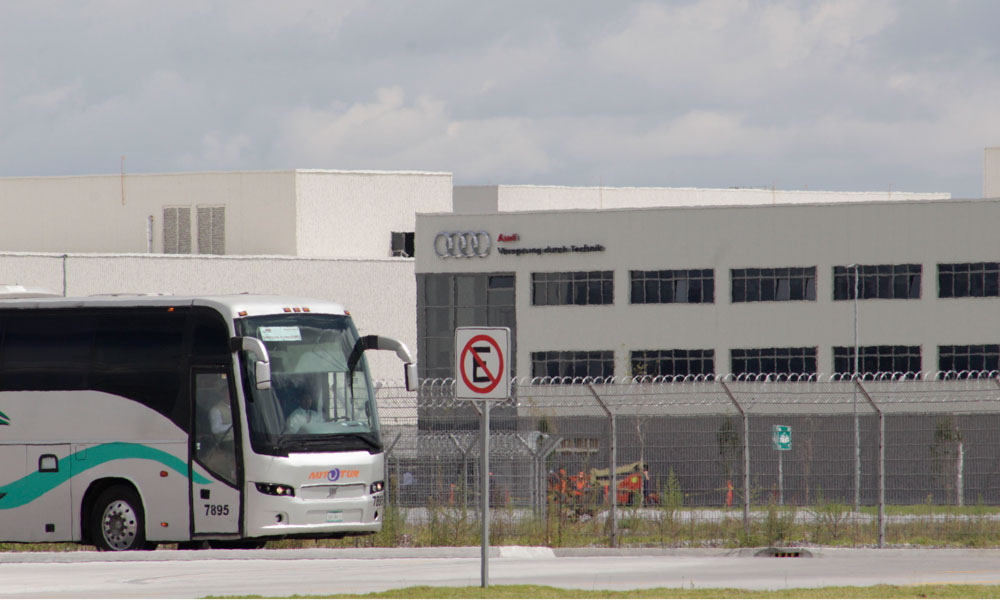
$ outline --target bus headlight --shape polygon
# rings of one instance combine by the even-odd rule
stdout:
[[[288,485],[283,484],[265,483],[254,483],[257,489],[261,494],[276,496],[288,496],[292,497],[295,496],[294,488]]]
[[[379,481],[373,482],[370,486],[370,494],[375,494],[384,491],[385,486],[383,481]]]

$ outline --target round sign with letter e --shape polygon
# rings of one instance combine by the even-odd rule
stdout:
[[[510,332],[509,328],[457,328],[456,333],[456,385],[455,389],[456,399],[507,399],[510,392],[509,362]]]

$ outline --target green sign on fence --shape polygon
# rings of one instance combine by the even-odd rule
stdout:
[[[791,451],[792,437],[791,427],[782,425],[774,425],[772,429],[772,449],[779,451]]]

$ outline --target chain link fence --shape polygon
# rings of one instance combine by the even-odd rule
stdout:
[[[784,530],[786,535],[853,544],[906,543],[930,525],[950,522],[959,532],[980,531],[1000,516],[1000,460],[1000,379],[997,373],[882,374],[859,377],[749,378],[714,376],[709,378],[604,380],[520,380],[513,382],[511,399],[490,405],[490,503],[515,519],[599,523],[611,546],[640,540],[651,532],[635,524],[645,519],[661,528],[668,519],[673,536],[704,540],[713,536],[753,538],[764,528]],[[475,403],[454,399],[454,380],[425,380],[416,394],[387,382],[377,388],[392,503],[414,519],[434,509],[475,511],[480,502],[479,412]],[[781,531],[770,531],[764,542],[781,541]]]

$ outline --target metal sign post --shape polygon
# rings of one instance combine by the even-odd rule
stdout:
[[[489,454],[489,433],[490,422],[489,417],[490,405],[488,400],[484,400],[482,404],[481,417],[481,501],[481,588],[487,588],[489,584],[489,528],[490,518],[489,509],[490,487]]]
[[[510,392],[509,360],[510,328],[457,328],[456,333],[456,375],[455,398],[482,401],[480,433],[481,439],[481,576],[481,587],[487,588],[489,584],[489,509],[490,487],[489,450],[490,425],[489,421],[490,401],[508,399]]]
[[[779,493],[779,505],[783,505],[783,452],[791,450],[792,436],[791,427],[782,425],[774,425],[772,429],[772,448],[778,452],[778,471]]]

